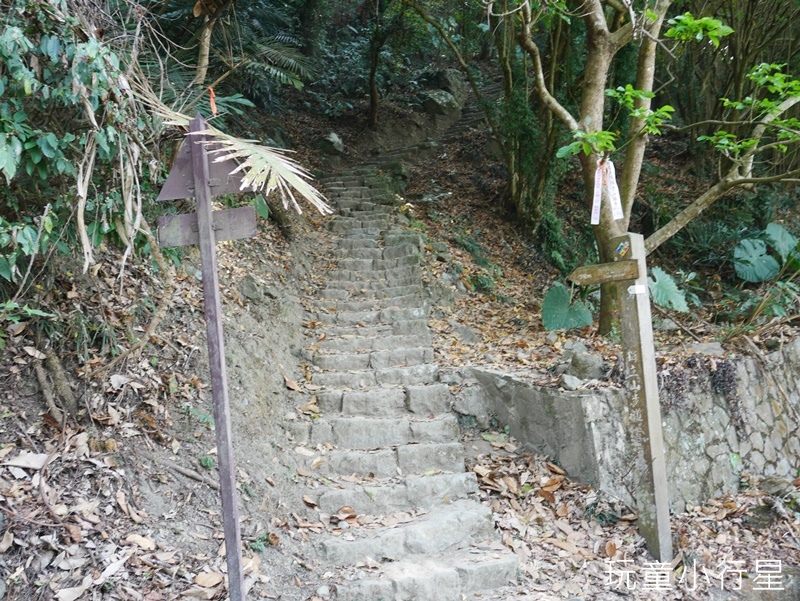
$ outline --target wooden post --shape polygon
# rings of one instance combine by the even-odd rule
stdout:
[[[231,174],[238,166],[232,161],[215,162],[209,165],[205,122],[199,114],[190,124],[190,133],[159,196],[159,200],[195,197],[197,201],[197,213],[162,217],[159,221],[159,243],[164,247],[199,243],[201,255],[204,299],[217,454],[218,460],[230,601],[245,601],[240,524],[236,495],[236,484],[222,322],[222,317],[215,245],[217,241],[246,238],[256,234],[255,212],[252,206],[213,212],[211,202],[212,195],[240,191],[241,175]]]
[[[581,285],[598,284],[615,281],[629,284],[623,298],[621,322],[624,372],[626,377],[625,388],[627,393],[626,412],[628,433],[632,446],[633,467],[632,472],[639,476],[635,493],[639,531],[645,539],[649,552],[661,562],[670,562],[673,558],[669,513],[665,455],[657,381],[654,345],[645,256],[644,240],[641,235],[629,233],[612,240],[616,247],[614,262],[578,268],[567,278]]]
[[[638,275],[623,295],[621,323],[625,383],[628,399],[627,409],[637,473],[641,474],[636,493],[639,531],[645,538],[649,552],[661,562],[670,562],[672,558],[672,543],[669,516],[669,498],[667,484],[665,454],[658,389],[656,364],[643,235],[629,233],[612,240],[616,246],[615,261],[630,259],[638,262]]]
[[[230,601],[241,601],[245,600],[241,538],[238,507],[236,499],[236,486],[225,359],[216,253],[208,170],[208,156],[204,145],[205,135],[190,135],[188,142],[192,144],[192,165],[194,177],[194,186],[197,203],[197,220],[201,255],[205,312],[216,441],[219,470],[230,597]],[[205,121],[195,118],[191,123],[190,130],[193,134],[205,130]]]

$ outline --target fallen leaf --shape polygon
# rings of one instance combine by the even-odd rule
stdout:
[[[0,540],[0,553],[4,553],[10,548],[13,543],[13,535],[11,531],[7,530],[3,536],[2,540]]]
[[[302,392],[302,390],[296,381],[293,380],[289,378],[284,375],[284,379],[286,387],[294,391]]]
[[[75,601],[85,593],[93,583],[93,579],[91,575],[84,576],[81,586],[63,589],[56,593],[56,598],[60,601]]]
[[[134,544],[145,550],[151,551],[156,549],[156,544],[154,540],[137,534],[131,534],[126,537],[125,542],[129,543]]]
[[[612,541],[607,541],[605,545],[605,552],[607,557],[612,558],[615,556],[617,549],[616,544]]]
[[[2,464],[4,465],[27,469],[38,470],[43,468],[49,456],[48,454],[40,453],[23,452]]]
[[[46,355],[34,347],[30,346],[26,346],[22,348],[26,353],[36,359],[42,360],[46,359]]]
[[[305,503],[310,507],[314,508],[318,507],[317,503],[312,499],[305,495],[302,498],[304,502]]]
[[[207,600],[213,599],[217,593],[217,588],[210,589],[201,587],[196,585],[191,587],[185,591],[181,593],[181,597],[191,597],[196,599]]]
[[[214,587],[223,582],[224,578],[223,574],[219,572],[211,572],[209,573],[201,572],[192,580],[197,584],[206,588]]]

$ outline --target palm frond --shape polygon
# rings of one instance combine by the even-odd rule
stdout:
[[[300,214],[302,212],[293,191],[303,198],[324,215],[333,213],[322,194],[310,184],[311,176],[307,171],[293,160],[285,156],[285,152],[226,134],[211,126],[206,131],[214,137],[213,142],[222,147],[213,151],[213,162],[220,162],[230,159],[235,160],[239,165],[235,172],[243,171],[243,187],[255,190],[264,190],[267,194],[275,190],[280,194],[284,207],[288,208],[290,203]],[[152,113],[162,119],[166,125],[188,128],[191,118],[172,109],[159,100],[146,83],[136,82],[134,92],[143,103],[148,106]]]

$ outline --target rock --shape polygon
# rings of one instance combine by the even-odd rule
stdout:
[[[567,390],[577,390],[582,386],[583,382],[582,380],[572,375],[568,374],[563,374],[561,382],[562,386]]]
[[[455,116],[460,110],[459,104],[451,93],[441,90],[434,90],[425,93],[422,105],[425,112],[432,115],[451,116]]]
[[[743,523],[746,527],[760,531],[770,528],[775,521],[776,517],[771,507],[764,505],[758,505],[748,510],[743,519]]]
[[[451,320],[449,323],[460,339],[467,344],[474,344],[479,343],[481,339],[474,330],[455,321]]]
[[[327,585],[321,585],[316,591],[317,596],[323,599],[329,599],[331,596],[331,588]],[[349,524],[345,524],[349,526]]]
[[[661,330],[667,331],[671,331],[678,330],[679,326],[673,320],[668,318],[661,319],[656,325],[656,329]]]
[[[593,379],[599,379],[603,377],[604,373],[603,361],[602,357],[582,351],[576,351],[573,355],[566,373],[584,380]]]
[[[553,344],[558,341],[559,337],[558,333],[554,332],[551,332],[546,336],[546,340],[549,344]]]
[[[273,299],[277,299],[280,298],[280,293],[279,295],[278,291],[271,287],[266,287],[264,288],[263,289],[263,293],[268,297]]]
[[[344,144],[339,135],[331,131],[325,138],[318,139],[314,145],[315,145],[317,149],[326,154],[333,155],[339,155],[344,154],[345,149]]]
[[[768,351],[772,351],[777,350],[780,346],[780,341],[776,339],[772,338],[764,341],[764,345],[765,347]]]
[[[761,483],[759,487],[762,491],[771,496],[780,497],[786,494],[793,487],[792,483],[785,479],[775,476],[767,476]]]
[[[690,352],[711,356],[724,356],[725,352],[722,346],[719,342],[712,342],[710,343],[694,343],[689,346]]]
[[[496,356],[490,353],[486,353],[484,356],[484,360],[488,363],[496,363],[498,360]]]
[[[258,301],[263,298],[263,294],[253,276],[247,275],[242,281],[240,285],[240,293],[246,298],[252,301]]]
[[[553,372],[558,375],[560,375],[567,371],[569,364],[567,363],[562,363],[557,365],[553,368]]]
[[[429,87],[443,90],[451,94],[460,106],[467,98],[468,90],[464,75],[459,71],[455,69],[446,69],[425,75],[425,82]]]

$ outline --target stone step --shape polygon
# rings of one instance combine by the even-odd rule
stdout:
[[[361,231],[373,235],[377,235],[381,231],[387,227],[388,222],[378,220],[364,221],[339,217],[328,224],[328,229],[333,232],[338,233],[350,233],[354,231]]]
[[[323,414],[334,414],[372,416],[372,417],[398,415],[409,412],[419,416],[427,416],[443,413],[450,410],[451,393],[449,387],[445,384],[398,387],[387,387],[361,391],[335,390],[320,391],[317,395],[317,402]]]
[[[335,325],[333,324],[325,325],[323,329],[330,339],[337,339],[343,337],[360,337],[371,338],[379,336],[395,336],[418,335],[425,334],[430,332],[426,319],[421,319],[417,320],[399,320],[391,324],[381,324],[369,326]]]
[[[383,258],[384,249],[375,247],[370,248],[342,248],[334,251],[333,253],[334,257],[341,258],[366,259],[371,260]]]
[[[388,308],[377,310],[353,311],[339,311],[335,313],[331,313],[323,312],[319,317],[323,322],[340,325],[354,325],[363,324],[367,325],[384,324],[390,325],[398,321],[426,319],[430,309],[426,306],[413,306],[409,307]]]
[[[414,269],[402,268],[406,271],[401,271],[397,273],[385,274],[383,278],[376,279],[366,278],[361,272],[345,272],[337,271],[332,274],[337,278],[328,280],[327,284],[327,288],[337,288],[367,290],[377,290],[401,286],[408,286],[419,285],[420,281],[420,274],[419,269]]]
[[[347,300],[355,302],[372,301],[376,303],[380,302],[385,306],[410,306],[409,303],[415,300],[417,304],[422,304],[422,289],[421,285],[401,286],[378,290],[360,289],[357,282],[353,282],[351,286],[345,289],[339,288],[321,290],[318,295],[321,300],[317,301],[319,306],[340,309],[339,305],[333,305],[325,302],[332,300],[342,301]]]
[[[331,338],[315,343],[320,349],[324,351],[348,353],[365,352],[376,350],[383,350],[401,348],[426,347],[431,346],[432,338],[429,332],[421,335],[391,335],[370,337],[350,335],[346,337]]]
[[[351,298],[334,302],[328,299],[313,302],[320,310],[320,318],[323,322],[331,320],[330,316],[339,313],[361,312],[368,311],[378,311],[392,309],[411,309],[425,305],[420,294],[409,294],[409,295],[386,298],[366,298],[362,296],[359,298]]]
[[[338,243],[339,248],[344,249],[369,248],[378,248],[378,241],[372,238],[341,238]]]
[[[335,417],[321,417],[312,423],[309,442],[313,445],[324,443],[330,443],[342,449],[363,450],[379,449],[386,447],[395,447],[412,443],[441,443],[457,440],[460,432],[457,420],[453,414],[445,414],[428,419],[410,419],[406,417],[367,417],[357,416]]]
[[[467,548],[473,543],[490,538],[493,534],[492,514],[488,508],[472,500],[462,499],[450,504],[436,507],[409,523],[388,528],[372,529],[348,528],[341,537],[322,541],[321,550],[327,561],[334,565],[352,565],[369,560],[378,561],[398,561],[413,555],[433,554]]]
[[[499,588],[516,581],[518,561],[515,555],[507,550],[499,550],[484,544],[452,552],[440,557],[408,557],[401,561],[385,564],[378,574],[370,573],[368,577],[341,584],[337,588],[337,601],[461,601],[474,594]],[[481,594],[478,598],[485,599],[485,595]]]
[[[401,475],[419,475],[439,472],[460,473],[465,471],[464,448],[460,442],[448,442],[446,443],[424,443],[403,445],[390,449],[368,450],[347,450],[337,449],[330,452],[321,466],[315,468],[321,473],[334,477],[338,475],[354,475],[365,478],[392,478]],[[311,424],[294,422],[291,433],[296,442],[309,442]],[[313,459],[308,459],[309,465]]]
[[[312,359],[312,363],[321,369],[331,371],[346,371],[350,370],[375,369],[418,365],[433,362],[434,355],[432,347],[423,348],[398,348],[374,351],[366,353],[332,354],[325,354],[315,353]]]
[[[385,270],[367,271],[359,271],[339,269],[333,272],[331,276],[333,279],[328,282],[329,287],[342,287],[334,284],[342,281],[351,282],[357,282],[363,287],[369,288],[371,286],[362,286],[370,282],[383,282],[386,287],[401,286],[419,284],[421,280],[420,270],[418,265],[412,266],[404,266]]]
[[[340,260],[337,265],[338,272],[347,271],[355,271],[365,273],[371,273],[378,277],[382,277],[382,273],[404,268],[404,267],[415,266],[419,265],[419,254],[415,253],[398,255],[391,258],[379,258],[375,259],[357,258],[345,258]],[[385,248],[385,252],[389,250]]]
[[[476,493],[478,489],[476,477],[473,472],[462,472],[403,478],[398,482],[391,482],[387,484],[377,484],[349,485],[323,492],[316,501],[322,513],[337,514],[342,507],[351,507],[360,515],[379,515],[412,509],[427,509],[437,504],[450,503]]]

